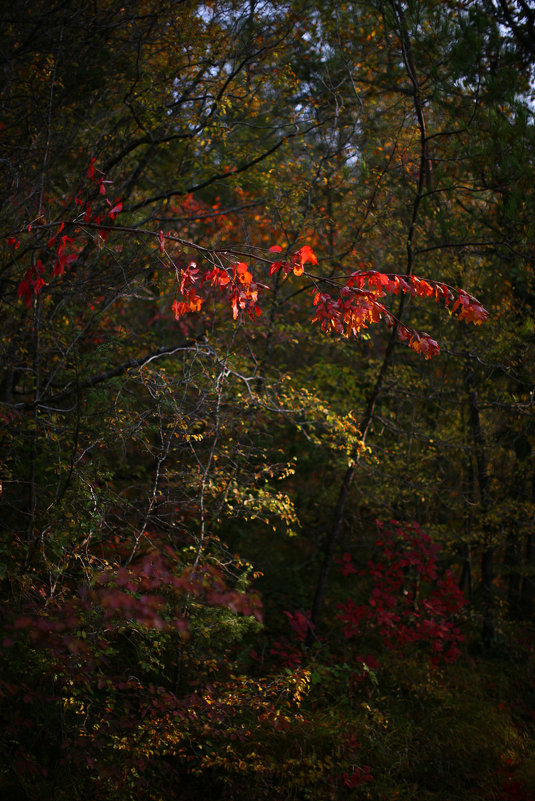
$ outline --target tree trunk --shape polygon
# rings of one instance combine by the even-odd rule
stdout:
[[[465,376],[465,385],[467,390],[470,415],[470,423],[477,470],[477,480],[479,488],[480,504],[483,515],[487,515],[490,505],[490,487],[485,446],[481,423],[478,398],[473,369],[469,368]],[[494,606],[494,590],[493,585],[494,571],[493,567],[494,557],[494,550],[492,533],[485,522],[485,532],[483,540],[483,551],[481,559],[481,582],[483,613],[482,637],[485,644],[490,645],[494,641],[495,635]]]

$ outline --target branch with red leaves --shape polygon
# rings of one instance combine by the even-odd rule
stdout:
[[[317,266],[318,260],[310,245],[305,245],[281,260],[241,253],[234,249],[212,250],[185,240],[173,233],[157,232],[117,225],[114,220],[122,210],[122,200],[108,201],[106,185],[110,182],[96,172],[93,158],[86,174],[110,208],[105,215],[94,213],[88,200],[84,203],[79,192],[74,202],[82,211],[82,221],[78,218],[70,224],[73,228],[71,235],[61,234],[66,222],[52,224],[59,229],[47,242],[47,252],[53,251],[51,277],[62,277],[78,258],[81,247],[76,238],[84,237],[93,229],[105,240],[110,232],[130,232],[156,238],[161,256],[169,261],[177,275],[177,295],[171,307],[176,320],[187,314],[201,312],[204,300],[202,288],[207,285],[225,294],[235,320],[245,313],[253,320],[262,313],[258,302],[261,292],[270,288],[256,280],[250,265],[235,258],[244,255],[252,260],[269,265],[269,277],[279,272],[286,278],[291,275],[305,278],[312,283],[314,314],[310,320],[327,333],[334,332],[346,337],[359,335],[362,330],[382,320],[414,351],[429,359],[440,352],[439,343],[425,332],[418,332],[399,321],[382,301],[386,296],[404,294],[442,302],[458,319],[480,324],[487,320],[488,313],[474,296],[461,289],[455,289],[444,283],[409,275],[387,274],[372,270],[362,263],[360,269],[340,279],[326,279],[304,270],[306,265]],[[18,297],[29,307],[46,285],[43,253],[27,271],[18,286]],[[210,263],[203,270],[194,259],[184,267],[177,265],[166,248],[167,243],[192,248]],[[7,242],[14,254],[20,243],[18,236],[9,236]],[[270,254],[282,254],[282,248],[276,244],[269,249]],[[325,284],[336,289],[336,294],[325,290]]]
[[[444,283],[412,276],[402,276],[364,269],[352,272],[338,289],[338,297],[318,288],[314,291],[313,305],[317,308],[311,322],[318,322],[323,331],[337,333],[346,337],[359,335],[362,330],[383,319],[390,328],[396,327],[398,339],[429,359],[440,352],[439,344],[429,334],[418,332],[401,323],[381,301],[388,295],[409,294],[414,297],[431,298],[438,302],[442,301],[452,314],[458,313],[458,319],[480,324],[487,320],[488,313],[476,298],[461,289],[456,290]],[[245,311],[252,317],[261,313],[257,303],[260,289],[266,287],[256,282],[248,265],[243,262],[232,263],[227,267],[214,267],[201,272],[193,260],[177,277],[178,289],[184,300],[174,300],[173,309],[176,319],[187,313],[200,311],[203,300],[196,292],[195,283],[200,289],[205,282],[226,291],[232,307],[233,318],[237,319],[241,311]],[[283,261],[273,261],[269,271],[270,277],[280,270],[285,277],[292,274],[298,277],[305,275],[317,287],[326,281],[304,271],[306,264],[318,265],[318,260],[311,247],[306,244]],[[280,246],[272,246],[271,252],[281,252]]]

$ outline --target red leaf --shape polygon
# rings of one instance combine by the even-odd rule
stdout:
[[[120,199],[116,201],[115,200],[115,205],[111,209],[109,213],[110,219],[114,219],[117,214],[122,211],[123,205],[121,200]]]
[[[32,294],[31,287],[30,283],[28,279],[24,279],[19,283],[17,293],[19,298],[22,299],[27,307],[31,307],[32,298]]]
[[[269,272],[269,276],[271,276],[283,267],[286,263],[284,262],[273,262],[271,265]]]

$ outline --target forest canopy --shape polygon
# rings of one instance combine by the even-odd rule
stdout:
[[[534,727],[535,485],[533,405],[535,352],[535,13],[526,0],[389,0],[266,2],[261,0],[19,0],[1,11],[0,222],[0,505],[0,796],[41,801],[101,796],[112,801],[190,801],[205,793],[231,801],[352,799],[530,801],[535,795]]]

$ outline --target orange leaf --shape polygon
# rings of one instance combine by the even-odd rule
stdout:
[[[306,245],[300,249],[301,259],[301,263],[311,262],[313,265],[317,265],[318,261],[311,247]]]
[[[239,282],[243,284],[250,284],[252,281],[252,275],[249,271],[245,271],[245,272],[240,273],[238,277]]]
[[[305,245],[293,255],[293,271],[296,276],[302,275],[304,271],[304,267],[305,263],[309,262],[314,265],[317,265],[317,259],[311,247],[307,245]]]
[[[191,311],[196,312],[201,311],[202,299],[193,292],[188,299],[189,303],[189,307]]]

